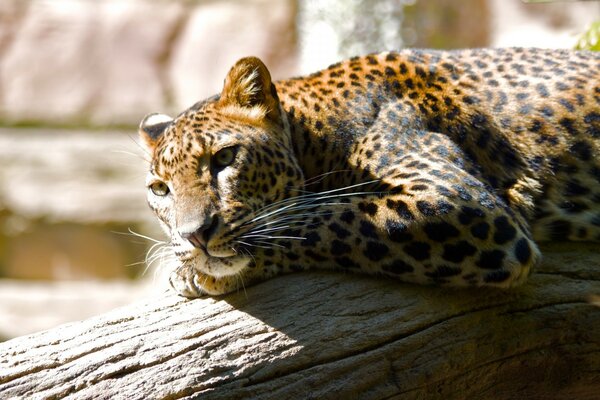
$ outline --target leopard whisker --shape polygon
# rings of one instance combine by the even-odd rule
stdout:
[[[240,236],[241,239],[255,238],[262,239],[298,239],[302,240],[306,239],[304,237],[290,236],[276,236],[257,234],[258,235],[251,234],[249,235]]]
[[[245,223],[245,224],[249,224],[271,216],[287,212],[302,210],[313,208],[317,206],[338,205],[342,205],[345,203],[322,203],[308,202],[301,203],[295,203],[291,204],[279,209],[271,211],[267,214],[256,217]],[[341,196],[337,195],[335,196],[331,196],[331,198]],[[326,199],[325,198],[321,198],[318,201]]]
[[[322,195],[330,195],[333,193],[337,193],[363,186],[372,184],[381,181],[379,179],[358,183],[356,184],[317,193],[311,193],[292,197],[280,200],[272,203],[256,211],[255,214],[260,216],[262,212],[273,208],[278,207],[282,204],[286,204],[291,202],[306,201],[312,200],[317,201],[323,199]],[[378,192],[359,192],[357,193],[348,193],[345,195],[372,194]]]
[[[288,228],[290,226],[304,226],[316,223],[312,221],[307,221],[308,218],[331,214],[337,214],[341,212],[324,212],[294,214],[279,216],[279,218],[268,221],[263,221],[261,224],[256,226],[252,229],[248,230],[245,234],[252,233],[262,233],[261,230],[264,229],[265,231],[270,230],[280,230]],[[273,224],[279,224],[281,223],[286,223],[281,228]],[[325,203],[325,205],[338,205],[341,203]]]
[[[310,185],[315,184],[321,181],[327,177],[328,176],[333,174],[347,172],[351,172],[351,170],[349,169],[345,169],[343,170],[338,170],[330,171],[317,175],[306,180],[305,179],[304,185]]]
[[[275,243],[268,242],[264,241],[255,241],[254,243],[260,244],[265,246],[269,246],[269,248],[273,247],[286,248],[285,246]]]
[[[134,231],[130,228],[128,228],[128,232],[115,232],[117,231],[113,232],[120,235],[130,235],[136,237],[142,238],[149,241],[156,243],[166,243],[165,241],[153,238],[149,236],[144,235]]]
[[[239,280],[241,283],[241,285],[244,292],[245,297],[248,298],[242,274],[240,273],[242,272],[238,272],[235,274],[236,280],[236,284]],[[237,286],[238,293],[239,291],[239,286],[235,285]]]
[[[268,249],[272,248],[272,244],[270,242],[268,246],[264,245],[259,245],[252,243],[245,242],[243,241],[235,240],[234,242],[241,244],[248,247],[255,247],[259,248]]]
[[[261,215],[258,211],[256,217],[246,222],[247,223],[253,222],[287,210],[292,211],[298,209],[303,209],[325,205],[338,205],[341,203],[320,203],[325,200],[336,198],[342,198],[365,195],[374,195],[383,193],[385,192],[376,192],[370,191],[346,193],[327,194],[356,187],[361,184],[357,184],[340,189],[336,189],[314,195],[313,194],[302,196],[297,196],[293,198],[296,202]],[[367,182],[372,184],[373,181]],[[323,196],[324,193],[328,195]],[[268,207],[276,205],[274,204]]]
[[[146,267],[143,272],[144,276],[152,266],[152,265],[158,261],[159,268],[155,269],[154,274],[154,280],[157,276],[168,264],[178,261],[170,246],[165,245],[156,249],[150,256],[147,256]]]

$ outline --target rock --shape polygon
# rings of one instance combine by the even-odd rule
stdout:
[[[129,235],[129,229],[154,237],[162,238],[155,220],[146,203],[145,175],[147,167],[142,150],[135,144],[136,132],[46,130],[0,129],[0,278],[47,280],[58,279],[125,279],[139,276],[144,267],[145,250],[155,242]]]
[[[271,66],[276,77],[291,75],[295,48],[295,2],[291,0],[272,2],[257,0],[243,3],[221,2],[186,5],[180,2],[157,2],[146,0],[96,2],[57,0],[52,2],[30,1],[10,2],[0,5],[0,56],[0,119],[10,122],[111,125],[120,124],[135,124],[147,113],[154,110],[178,112],[196,101],[217,91],[228,69],[237,58],[249,54],[261,56]]]
[[[296,50],[295,15],[295,1],[258,1],[244,2],[243,8],[238,2],[209,2],[195,8],[176,46],[168,73],[169,80],[172,85],[175,113],[190,106],[199,100],[220,92],[226,74],[237,59],[251,55],[258,56],[267,64],[274,79],[283,78],[298,73],[294,67]]]
[[[138,1],[116,2],[87,2],[68,0],[57,0],[52,2],[30,1],[25,15],[13,40],[4,53],[0,69],[2,92],[0,108],[2,118],[11,121],[42,121],[70,124],[80,122],[99,124],[131,123],[139,119],[146,110],[165,108],[165,99],[158,63],[184,10],[180,3]]]
[[[12,123],[93,124],[100,125],[137,124],[145,113],[159,111],[175,114],[199,100],[220,91],[226,72],[237,59],[247,55],[257,55],[266,62],[275,79],[313,71],[358,51],[374,51],[405,44],[426,47],[444,47],[525,45],[548,47],[570,47],[575,43],[576,35],[595,15],[595,4],[523,4],[518,0],[477,0],[471,8],[458,7],[450,0],[422,1],[410,7],[411,1],[379,1],[375,6],[366,1],[354,2],[351,6],[342,1],[250,0],[246,1],[162,2],[149,0],[109,1],[52,0],[1,0],[0,7],[0,121]],[[471,14],[481,15],[476,26],[465,23]]]
[[[491,45],[495,47],[505,47],[512,46],[552,48],[573,48],[577,42],[578,34],[582,33],[587,25],[597,20],[597,3],[591,2],[549,3],[524,2],[515,0],[508,1],[504,0],[491,0],[489,3],[492,19]]]
[[[0,206],[28,219],[41,218],[53,222],[103,223],[109,221],[147,221],[153,218],[146,204],[144,182],[147,165],[142,151],[136,144],[137,132],[111,132],[101,131],[89,132],[48,129],[44,130],[0,129]]]

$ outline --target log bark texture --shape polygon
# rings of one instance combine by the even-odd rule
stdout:
[[[510,291],[490,290],[459,290],[412,286],[388,280],[333,273],[304,273],[277,278],[226,297],[185,300],[170,293],[99,316],[0,344],[0,398],[49,399],[68,397],[74,399],[296,399],[391,399],[453,399],[476,398],[503,399],[600,399],[600,310],[597,297],[600,293],[600,253],[597,245],[561,245],[547,250],[545,261],[525,286]]]

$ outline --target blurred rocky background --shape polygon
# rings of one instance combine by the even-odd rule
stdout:
[[[164,280],[149,272],[143,275],[145,251],[154,243],[128,234],[130,230],[157,238],[163,238],[145,205],[145,156],[136,143],[136,124],[146,113],[158,111],[175,114],[200,99],[218,92],[228,68],[241,56],[257,55],[267,63],[275,79],[310,72],[351,55],[404,47],[445,48],[495,46],[574,47],[579,33],[600,16],[600,2],[546,2],[511,0],[194,0],[167,1],[145,0],[0,0],[0,340],[104,311],[140,297],[165,290]]]

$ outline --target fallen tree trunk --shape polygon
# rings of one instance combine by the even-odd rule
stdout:
[[[170,294],[113,311],[114,312],[0,344],[0,398],[153,399],[168,398],[236,399],[241,398],[274,399],[314,398],[318,399],[461,398],[536,398],[593,399],[600,393],[600,310],[591,298],[600,293],[600,256],[597,245],[569,247],[565,245],[551,252],[527,285],[511,291],[487,290],[455,290],[407,285],[387,280],[332,273],[308,273],[280,277],[227,297],[186,300]]]

